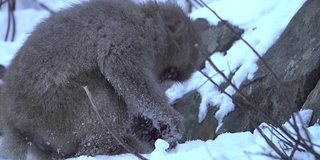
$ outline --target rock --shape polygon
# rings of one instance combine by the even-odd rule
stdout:
[[[174,104],[174,108],[184,116],[185,122],[186,132],[181,140],[183,142],[189,140],[199,139],[203,140],[214,139],[216,136],[215,131],[218,124],[217,120],[213,117],[208,116],[200,123],[198,123],[198,113],[199,109],[198,108],[201,101],[200,95],[196,91],[188,94],[183,98],[179,100]],[[215,26],[210,26],[206,28],[201,28],[204,30],[202,33],[203,42],[211,42],[203,45],[208,48],[209,51],[219,51],[223,52],[228,50],[236,40],[238,40],[237,36],[225,26],[226,22],[222,22]],[[217,111],[213,106],[208,109],[208,115],[213,115]],[[232,27],[240,36],[244,31],[236,27]],[[207,20],[199,20],[196,22],[203,23],[207,23]],[[200,26],[206,26],[201,24]]]
[[[275,124],[280,124],[286,121],[294,111],[301,109],[309,94],[315,87],[320,77],[320,34],[319,30],[320,18],[320,2],[317,0],[308,0],[301,8],[293,18],[277,42],[265,54],[264,59],[282,83],[278,84],[269,71],[260,61],[258,70],[253,81],[241,84],[241,90],[246,96],[250,100],[265,113],[274,118],[278,122]],[[237,93],[234,97],[234,101],[243,107],[237,106],[235,110],[223,119],[223,125],[217,133],[242,131],[249,130],[253,130],[257,125],[263,121],[273,123],[270,119],[262,116],[261,112],[256,111],[246,103],[243,100]],[[315,98],[319,103],[319,90],[314,90],[313,95],[310,95],[309,105],[313,104]],[[254,126],[250,121],[249,117],[253,117]],[[318,115],[319,109],[314,108]],[[285,95],[289,98],[287,102]],[[281,89],[280,85],[282,86],[283,90]]]
[[[308,96],[307,99],[302,107],[302,109],[312,109],[313,111],[313,115],[311,120],[310,125],[314,125],[315,123],[319,124],[320,114],[320,82],[319,80],[316,86]]]
[[[186,131],[181,141],[182,142],[189,140],[201,139],[202,140],[214,139],[216,137],[215,130],[216,129],[218,124],[217,120],[213,117],[208,116],[200,123],[198,123],[198,111],[199,111],[198,107],[200,103],[201,99],[201,97],[197,92],[193,92],[188,94],[184,97],[183,98],[178,100],[174,106],[175,109],[184,116],[185,121],[184,126],[185,124]],[[216,108],[211,107],[209,108],[208,109],[208,115],[214,115],[215,110],[214,109]]]
[[[226,27],[226,23],[229,23],[225,21],[221,22],[223,21],[219,22],[217,26],[211,26],[204,30],[201,34],[202,39],[205,44],[204,45],[210,53],[217,52],[224,52],[228,50],[232,45],[235,41],[239,39],[238,36],[233,33],[230,29]],[[238,35],[241,35],[244,31],[241,29],[235,26],[232,26],[232,28],[236,31]]]

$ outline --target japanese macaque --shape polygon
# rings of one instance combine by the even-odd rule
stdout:
[[[147,153],[153,151],[155,139],[161,138],[171,144],[175,144],[182,136],[184,132],[183,117],[170,105],[164,91],[169,86],[163,84],[169,81],[184,81],[188,79],[197,66],[201,66],[205,58],[198,53],[195,44],[200,43],[198,26],[186,16],[178,6],[170,2],[148,2],[140,4],[124,0],[94,0],[80,4],[76,4],[69,8],[53,14],[38,25],[28,38],[15,57],[6,72],[1,92],[1,124],[4,136],[2,150],[7,156],[16,159],[26,159],[26,154],[30,151],[37,159],[66,158],[76,156],[106,154],[110,155],[128,152],[114,137],[111,133],[113,132],[128,145],[133,147],[140,153]],[[89,98],[84,86],[90,91],[93,99]],[[98,113],[94,111],[95,105]]]

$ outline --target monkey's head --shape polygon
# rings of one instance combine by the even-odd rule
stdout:
[[[199,23],[200,20],[193,21],[187,16],[185,14],[180,7],[176,4],[168,2],[164,3],[160,3],[149,2],[153,3],[149,9],[158,11],[158,15],[163,23],[162,24],[166,34],[161,36],[165,36],[165,46],[163,50],[154,57],[156,58],[155,71],[156,75],[161,83],[165,81],[177,81],[181,82],[187,80],[196,69],[200,69],[205,59],[205,53],[199,53],[197,48],[195,46],[196,44],[201,45],[201,40],[200,36],[201,28],[205,28],[200,25],[209,25],[206,23]]]

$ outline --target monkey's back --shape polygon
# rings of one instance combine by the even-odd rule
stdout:
[[[82,5],[76,5],[69,9],[54,14],[46,20],[38,25],[13,60],[9,68],[7,77],[15,79],[16,83],[21,83],[27,86],[37,86],[37,93],[41,93],[41,86],[45,91],[53,85],[57,85],[67,83],[70,78],[81,75],[84,71],[89,72],[94,69],[98,69],[97,59],[106,55],[97,55],[98,52],[108,54],[110,50],[116,49],[117,45],[124,43],[135,43],[135,41],[143,41],[148,42],[152,41],[152,36],[143,33],[150,33],[154,32],[150,22],[146,19],[141,10],[136,4],[128,1],[122,1],[95,1]],[[133,40],[135,36],[138,40]],[[145,42],[136,42],[140,44]]]
[[[153,33],[153,27],[151,21],[145,17],[138,5],[134,4],[133,2],[112,0],[108,1],[101,1],[97,0],[86,4],[79,5],[75,5],[71,8],[54,14],[43,22],[38,25],[28,38],[13,60],[6,73],[1,95],[1,117],[5,127],[9,127],[13,130],[16,130],[25,136],[39,138],[35,140],[43,146],[43,140],[47,140],[54,151],[58,147],[64,155],[73,154],[86,133],[92,129],[97,121],[93,118],[91,105],[82,87],[87,85],[91,88],[94,95],[98,95],[96,101],[111,107],[106,109],[109,113],[116,113],[112,116],[119,117],[113,124],[116,131],[119,124],[124,124],[126,119],[121,117],[127,115],[119,109],[114,106],[124,107],[124,104],[119,99],[113,88],[107,81],[102,74],[98,65],[98,59],[108,56],[110,50],[117,51],[116,47],[126,43],[129,46],[134,46],[135,43],[146,43],[152,42],[153,35],[143,33]],[[136,53],[122,56],[130,56],[138,58],[142,56]],[[152,49],[152,43],[148,44]],[[103,98],[99,95],[105,95]]]

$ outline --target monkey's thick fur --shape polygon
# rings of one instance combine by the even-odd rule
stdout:
[[[177,5],[170,3],[162,3],[148,2],[144,4],[136,4],[130,1],[120,0],[94,0],[89,2],[85,2],[54,14],[36,27],[13,60],[6,73],[1,93],[1,119],[4,135],[2,152],[14,159],[25,159],[28,151],[32,152],[37,159],[64,158],[81,155],[116,154],[127,152],[113,137],[95,113],[83,86],[87,86],[93,97],[93,103],[97,106],[99,114],[114,133],[139,152],[146,153],[154,149],[153,142],[158,138],[162,138],[170,143],[174,143],[180,139],[184,132],[183,117],[171,107],[164,92],[166,88],[163,81],[173,80],[178,81],[183,81],[189,78],[194,69],[190,62],[199,67],[204,60],[197,51],[194,45],[199,42],[197,27],[183,12]]]

